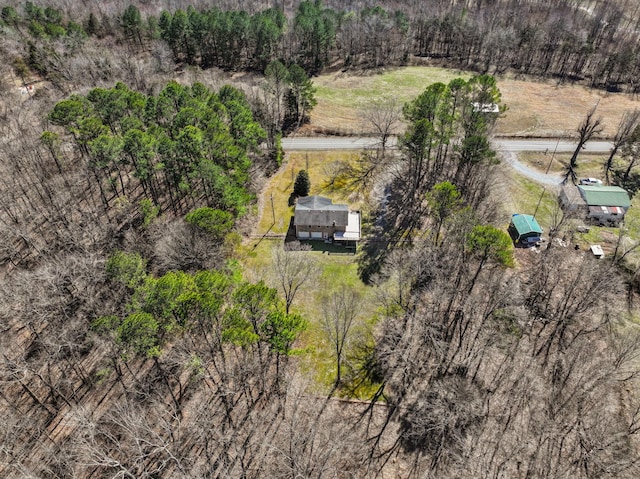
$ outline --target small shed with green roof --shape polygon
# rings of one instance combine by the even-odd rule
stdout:
[[[516,246],[522,246],[526,247],[535,245],[541,238],[543,231],[536,219],[533,216],[525,214],[512,214],[511,221],[508,230],[509,233]]]

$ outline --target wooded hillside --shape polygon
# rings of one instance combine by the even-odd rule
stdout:
[[[0,320],[0,476],[9,478],[394,477],[635,478],[640,476],[640,333],[637,326],[637,275],[624,260],[631,247],[622,238],[605,261],[552,241],[535,253],[515,250],[503,224],[500,160],[490,143],[493,124],[506,111],[493,73],[531,74],[637,94],[638,11],[634,2],[494,0],[367,1],[142,2],[3,2],[0,50]],[[351,266],[359,271],[358,291],[339,281],[311,246],[276,238],[263,258],[255,258],[267,233],[256,230],[262,216],[277,213],[258,200],[266,181],[286,160],[279,140],[305,123],[315,103],[312,75],[328,68],[375,68],[428,61],[478,71],[478,75],[430,85],[405,106],[380,98],[362,113],[379,136],[379,146],[322,167],[323,185],[311,185],[307,169],[295,194],[308,194],[313,187],[356,199],[361,208],[363,239]],[[575,222],[557,210],[551,237],[573,239]],[[329,381],[317,381],[314,362],[323,346],[329,351]],[[389,134],[403,122],[397,150],[389,147]],[[328,278],[338,290],[321,291]],[[261,263],[249,271],[249,258]]]
[[[146,52],[153,54],[156,68],[171,68],[170,62],[231,70],[251,69],[261,71],[274,59],[301,65],[311,74],[334,65],[364,68],[401,65],[427,59],[482,73],[512,71],[519,74],[550,76],[563,81],[583,81],[589,85],[614,91],[637,92],[638,61],[635,55],[640,39],[640,13],[634,2],[614,2],[567,0],[553,3],[523,0],[473,1],[436,0],[408,2],[339,2],[308,0],[300,2],[218,2],[214,8],[198,2],[157,2],[135,6],[122,2],[103,2],[89,10],[73,8],[73,3],[52,1],[45,5],[30,2],[3,7],[4,56],[20,71],[30,68],[62,86],[66,81],[84,85],[79,76],[92,75],[94,82],[119,67],[107,58],[96,55],[94,44],[109,48],[116,42],[124,46],[128,57]]]

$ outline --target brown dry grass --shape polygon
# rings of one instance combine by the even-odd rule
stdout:
[[[598,112],[605,122],[604,138],[613,136],[623,112],[629,109],[640,108],[640,100],[625,94],[609,93],[579,85],[561,84],[552,81],[524,80],[502,77],[497,79],[502,95],[502,99],[509,109],[502,118],[497,122],[496,135],[542,137],[575,136],[575,130],[589,109],[598,103]],[[357,134],[363,132],[359,110],[369,98],[384,96],[396,96],[400,102],[405,102],[416,96],[428,85],[437,81],[446,82],[458,76],[468,78],[473,73],[430,67],[407,67],[385,71],[377,74],[350,74],[339,72],[328,73],[313,79],[318,90],[316,95],[318,103],[311,115],[311,123],[305,127],[304,133],[323,133]]]
[[[558,175],[566,173],[572,153],[556,153],[552,158],[552,153],[534,152],[519,152],[518,155],[519,160],[528,166],[544,173],[549,167],[549,173]],[[589,177],[602,178],[605,164],[608,155],[593,153],[581,153],[578,158],[578,164],[577,175],[580,177]]]
[[[498,121],[497,134],[520,136],[538,136],[542,137],[575,136],[575,129],[581,122],[588,110],[598,103],[598,113],[603,119],[605,128],[602,136],[610,137],[614,135],[624,110],[640,108],[640,101],[626,94],[615,94],[587,88],[580,85],[558,85],[552,82],[531,81],[507,79],[499,79],[498,85],[502,93],[503,100],[509,108],[504,117]]]

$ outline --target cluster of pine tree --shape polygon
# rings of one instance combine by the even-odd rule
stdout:
[[[286,25],[286,18],[281,10],[273,8],[265,10],[252,16],[243,11],[225,11],[215,8],[199,12],[190,7],[186,12],[177,9],[173,14],[164,10],[159,18],[160,35],[169,45],[177,61],[183,61],[189,64],[197,64],[204,68],[215,66],[231,70],[247,68],[263,71],[269,62],[276,57],[276,53]]]
[[[99,189],[106,212],[120,198],[135,200],[148,199],[154,205],[181,214],[203,203],[235,215],[242,214],[248,201],[252,198],[246,188],[251,161],[250,155],[265,137],[265,132],[254,119],[249,105],[243,93],[232,86],[223,86],[217,94],[198,83],[188,88],[172,81],[156,96],[134,92],[121,83],[110,89],[95,88],[85,96],[75,95],[56,104],[49,116],[49,122],[63,127],[80,153],[86,160]],[[45,132],[42,139],[52,146],[60,140],[56,133]],[[57,149],[51,148],[52,155],[56,158]]]

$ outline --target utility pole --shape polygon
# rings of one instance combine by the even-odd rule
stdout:
[[[545,175],[549,173],[551,165],[555,156],[559,143],[560,140],[558,140],[554,149],[552,156],[545,172]],[[543,196],[546,191],[546,186],[544,186],[541,195],[538,202],[533,215],[534,219],[536,215],[539,207],[541,203]]]
[[[273,225],[275,225],[275,211],[274,207],[273,194],[271,194],[271,205],[272,211]]]

